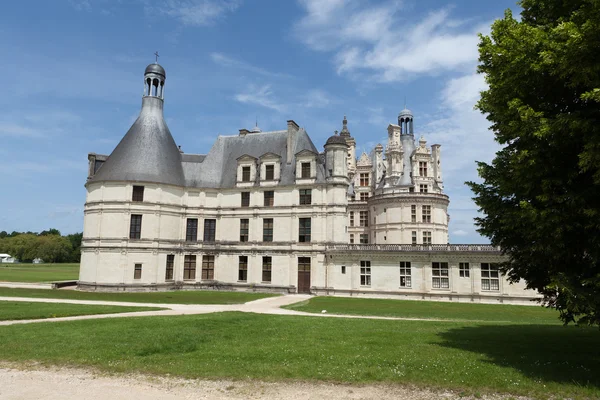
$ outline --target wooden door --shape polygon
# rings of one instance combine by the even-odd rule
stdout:
[[[311,268],[310,257],[298,257],[298,293],[310,293],[311,279]]]

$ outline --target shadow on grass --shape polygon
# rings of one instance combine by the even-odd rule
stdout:
[[[438,334],[443,340],[441,346],[474,352],[482,355],[489,363],[518,370],[533,380],[545,382],[567,383],[594,388],[600,388],[600,331],[596,328],[568,326],[536,325],[478,325],[451,329]]]

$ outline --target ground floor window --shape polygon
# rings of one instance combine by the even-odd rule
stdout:
[[[499,272],[498,265],[494,263],[481,263],[481,286],[482,290],[497,291],[499,290]]]
[[[134,279],[141,279],[142,269],[142,264],[135,264],[134,271]]]
[[[166,263],[165,280],[169,281],[174,279],[174,255],[167,255]]]
[[[361,286],[370,286],[371,284],[371,265],[370,261],[361,261],[360,263],[361,267],[360,274]]]
[[[272,257],[268,256],[263,256],[262,269],[262,281],[265,282],[271,282],[272,264]]]
[[[470,268],[469,263],[463,262],[461,263],[459,263],[459,276],[462,277],[470,277]]]
[[[400,287],[404,287],[409,288],[411,287],[411,262],[407,262],[401,261],[400,264]]]
[[[449,289],[449,277],[448,262],[432,262],[432,287],[434,288]]]
[[[184,280],[195,280],[196,276],[196,255],[185,255],[184,260]]]
[[[239,256],[239,264],[238,281],[243,281],[243,282],[247,281],[248,265],[248,257],[246,256]]]
[[[204,255],[202,259],[202,275],[201,279],[204,280],[213,280],[214,278],[214,268],[215,256],[213,255]]]

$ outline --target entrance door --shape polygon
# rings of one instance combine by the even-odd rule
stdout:
[[[298,257],[298,293],[310,293],[311,278],[311,261],[310,257]]]

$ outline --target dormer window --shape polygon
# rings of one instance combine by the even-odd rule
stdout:
[[[243,167],[242,168],[242,182],[250,182],[251,178],[251,170],[250,166],[245,166]]]
[[[301,178],[310,178],[311,176],[311,166],[310,162],[304,162],[302,163],[301,164]]]
[[[265,180],[274,180],[275,172],[275,166],[272,164],[268,165],[265,165]]]
[[[277,154],[271,152],[263,154],[260,158],[259,173],[261,186],[276,186],[280,180],[281,168],[281,156]]]
[[[256,182],[257,172],[256,164],[257,158],[247,155],[243,155],[237,159],[238,164],[237,167],[237,187],[248,187],[252,186]]]
[[[295,154],[296,159],[295,170],[295,174],[297,183],[304,184],[314,183],[317,175],[318,158],[318,154],[312,151],[305,149]]]

